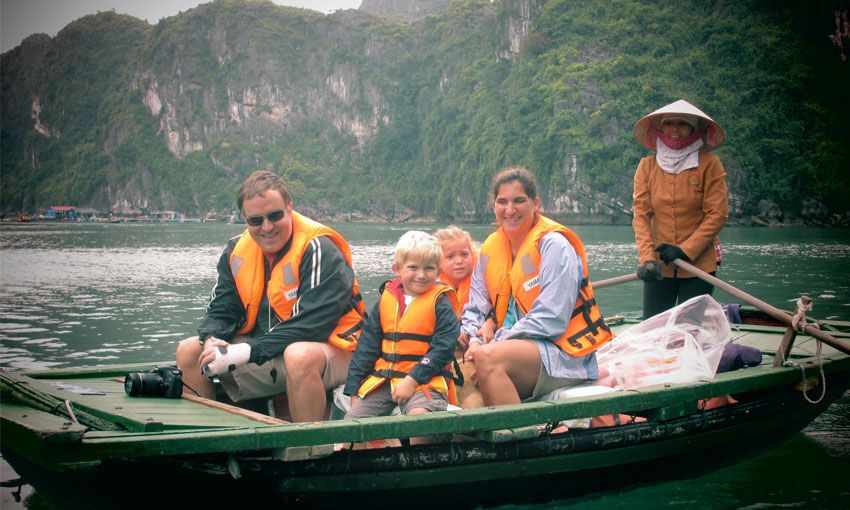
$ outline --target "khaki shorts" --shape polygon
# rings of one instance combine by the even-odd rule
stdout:
[[[286,392],[286,371],[282,354],[262,364],[250,363],[238,367],[233,371],[219,376],[222,386],[229,398],[235,402],[251,399],[266,397]],[[350,351],[334,346],[326,342],[304,342],[321,347],[325,356],[326,362],[322,376],[324,388],[328,391],[346,382],[348,366],[352,355]],[[243,334],[234,338],[231,343],[239,343],[247,341],[250,337]]]
[[[550,376],[541,362],[539,377],[531,396],[523,400],[524,402],[536,400],[540,396],[545,395],[557,389],[567,387],[579,385],[588,382],[584,379],[568,378],[561,378]]]
[[[356,401],[346,415],[344,419],[353,419],[380,416],[389,416],[397,404],[392,400],[390,383],[385,382],[365,397]],[[422,408],[432,412],[447,410],[448,403],[445,397],[441,393],[434,391],[425,392],[420,390],[414,392],[410,399],[403,404],[399,406],[402,414],[408,414],[411,409]]]

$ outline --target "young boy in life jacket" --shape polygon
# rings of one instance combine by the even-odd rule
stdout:
[[[416,414],[446,410],[448,403],[457,403],[452,376],[448,369],[453,360],[455,347],[460,331],[455,292],[449,285],[436,281],[441,265],[442,251],[435,237],[420,231],[409,231],[401,237],[396,247],[392,271],[397,277],[382,285],[380,298],[368,318],[349,366],[347,382],[342,393],[351,397],[351,407],[345,418],[350,419],[389,415],[397,405],[403,414]],[[429,442],[429,438],[411,438],[411,443]]]

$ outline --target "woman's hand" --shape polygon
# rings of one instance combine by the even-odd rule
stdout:
[[[647,261],[640,265],[637,271],[637,276],[645,282],[649,282],[655,280],[662,280],[662,275],[658,263],[654,261]]]
[[[419,384],[411,376],[407,375],[400,383],[395,386],[391,393],[392,399],[396,404],[401,405],[410,399]]]
[[[465,362],[474,362],[474,356],[478,349],[483,345],[480,340],[478,341],[473,341],[469,343],[469,346],[465,354],[464,359]]]
[[[458,343],[462,350],[468,350],[471,345],[475,344],[476,340],[488,343],[494,338],[497,327],[495,320],[491,318],[487,318],[476,334],[472,341],[470,341],[471,337],[467,332],[463,331],[462,330],[458,338]]]
[[[469,348],[469,342],[470,336],[467,332],[463,331],[460,333],[457,341],[460,346],[461,350],[464,351]]]
[[[494,337],[497,326],[495,320],[491,318],[487,318],[481,327],[478,332],[478,336],[485,342],[483,343],[489,343]]]
[[[658,252],[660,257],[663,262],[669,265],[676,259],[680,259],[689,263],[691,260],[679,246],[664,243],[655,248],[655,251]]]

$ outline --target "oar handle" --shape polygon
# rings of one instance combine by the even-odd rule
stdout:
[[[782,323],[792,327],[792,317],[783,311],[723,281],[680,259],[675,259],[672,265],[692,273],[701,279],[723,290],[733,296],[756,307]],[[838,339],[810,325],[805,325],[804,329],[807,334],[818,339],[844,353],[850,355],[850,343]]]
[[[629,282],[639,279],[636,273],[629,274],[615,277],[595,282],[592,284],[594,289],[599,289],[611,286]]]

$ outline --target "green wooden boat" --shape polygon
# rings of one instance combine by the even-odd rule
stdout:
[[[803,428],[850,388],[850,356],[841,351],[850,339],[850,322],[824,321],[819,324],[839,348],[824,345],[819,355],[811,334],[797,334],[792,350],[780,345],[789,328],[766,325],[741,325],[734,330],[734,342],[762,349],[762,365],[716,375],[714,379],[685,384],[669,384],[586,397],[418,415],[294,424],[236,407],[196,398],[175,399],[127,397],[122,381],[127,372],[148,371],[156,364],[102,366],[32,372],[0,371],[2,435],[2,453],[19,474],[47,497],[115,508],[233,503],[262,500],[275,504],[335,505],[373,502],[384,497],[405,497],[406,506],[434,505],[433,500],[421,496],[423,489],[439,489],[460,507],[546,500],[704,472],[772,447]],[[334,444],[451,433],[453,440],[442,444],[334,451]],[[643,417],[646,421],[599,428],[573,428],[556,434],[558,422],[615,413]],[[701,409],[700,400],[731,395],[737,403],[709,410]],[[614,329],[622,332],[635,321],[621,321]],[[774,363],[778,352],[788,363]]]

